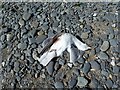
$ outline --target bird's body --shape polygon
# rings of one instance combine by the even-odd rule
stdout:
[[[38,60],[40,63],[41,64],[44,66],[46,66],[51,60],[52,59],[55,57],[56,57],[60,56],[66,49],[70,54],[70,62],[74,62],[74,60],[75,58],[73,49],[71,47],[72,44],[76,46],[79,50],[85,51],[86,50],[91,48],[79,40],[74,36],[72,34],[66,33],[61,33],[57,35],[55,35],[55,36],[51,38],[50,42],[47,44],[46,43],[45,49],[44,47],[42,51],[42,55],[39,59],[38,57]]]

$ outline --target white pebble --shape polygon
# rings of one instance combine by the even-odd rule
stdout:
[[[112,60],[110,64],[113,66],[115,66],[115,60]]]

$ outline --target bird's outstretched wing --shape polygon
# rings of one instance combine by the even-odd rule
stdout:
[[[44,53],[50,49],[50,48],[54,43],[55,42],[56,42],[58,37],[62,35],[64,33],[60,33],[56,34],[56,35],[45,40],[44,43],[45,46],[44,47],[40,53],[40,56]]]
[[[43,54],[40,58],[37,58],[41,65],[42,64],[44,66],[46,66],[55,56],[56,58],[56,54],[57,55],[55,50],[51,50],[53,51],[48,51]]]

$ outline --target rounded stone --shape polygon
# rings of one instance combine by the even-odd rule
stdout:
[[[104,83],[106,84],[108,88],[111,88],[113,86],[113,82],[109,79]]]
[[[58,89],[63,88],[64,88],[64,86],[62,82],[59,81],[54,83],[55,88],[60,88]]]
[[[78,80],[77,85],[81,88],[86,86],[88,82],[88,80],[87,80],[83,77],[78,77]]]
[[[8,41],[12,40],[13,36],[13,34],[7,34],[6,38],[7,36],[7,41]]]
[[[87,74],[89,72],[90,68],[90,63],[85,63],[83,67],[83,73]]]
[[[109,42],[108,41],[104,41],[101,47],[100,48],[101,51],[107,51],[109,47]]]
[[[25,21],[29,20],[29,19],[31,15],[30,13],[26,12],[24,12],[23,17],[23,18]]]
[[[91,68],[95,70],[100,70],[100,64],[96,61],[91,61],[90,64],[91,64]]]
[[[24,26],[25,24],[24,20],[22,19],[20,19],[18,23],[19,23],[20,26]]]
[[[72,78],[68,83],[69,88],[75,88],[73,87],[77,84],[77,80],[74,78]]]
[[[46,69],[49,75],[53,75],[52,74],[54,70],[54,62],[52,60],[46,67]]]
[[[19,43],[18,46],[18,48],[23,50],[26,49],[27,45],[26,43]]]
[[[104,52],[100,52],[98,55],[99,58],[102,59],[108,59],[108,55]]]
[[[15,62],[14,65],[14,71],[17,72],[20,70],[19,66],[19,62]]]
[[[84,32],[81,34],[81,38],[86,39],[88,38],[88,32]]]
[[[5,35],[1,35],[0,39],[2,40],[0,41],[4,41],[6,37]]]

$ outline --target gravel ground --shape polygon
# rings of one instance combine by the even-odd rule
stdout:
[[[1,17],[0,22],[1,26],[0,35],[0,56],[1,60],[0,71],[0,81],[2,81],[0,85],[3,88],[62,88],[72,88],[70,89],[77,88],[85,88],[86,90],[94,88],[101,88],[105,89],[116,88],[116,89],[120,87],[120,64],[119,60],[120,56],[120,52],[118,32],[118,26],[117,28],[118,20],[118,3],[63,3],[59,2],[55,3],[15,3],[11,2],[11,3],[6,2],[1,4],[1,10],[2,14],[0,16]],[[73,35],[81,37],[83,41],[92,47],[92,49],[84,52],[80,51],[81,57],[71,69],[67,64],[67,60],[69,60],[68,56],[68,52],[64,52],[64,58],[58,58],[54,61],[51,61],[44,69],[36,59],[36,55],[38,55],[42,49],[42,42],[48,37],[52,36],[59,32],[64,32],[73,34]]]

